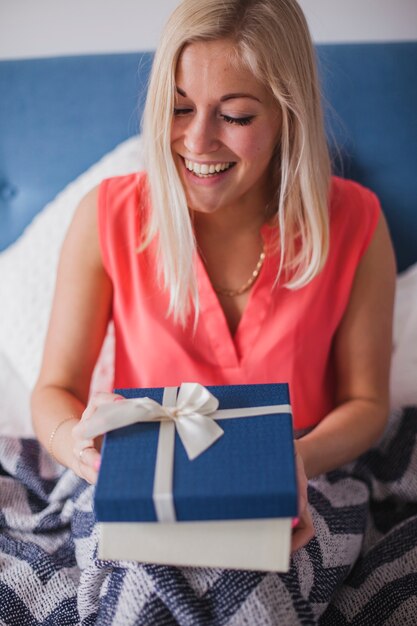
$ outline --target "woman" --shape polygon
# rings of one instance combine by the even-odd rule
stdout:
[[[184,0],[170,18],[155,58],[144,117],[147,173],[106,180],[81,201],[63,247],[52,313],[41,372],[32,399],[34,425],[39,439],[59,461],[93,484],[100,463],[99,441],[85,441],[81,419],[93,417],[97,404],[116,398],[106,393],[88,401],[90,379],[110,318],[114,319],[116,339],[115,387],[164,386],[195,380],[205,385],[289,381],[293,405],[300,490],[300,524],[294,535],[293,550],[305,544],[313,533],[306,495],[307,479],[351,461],[370,447],[384,429],[388,408],[388,385],[395,264],[386,224],[374,194],[354,183],[331,177],[313,51],[305,19],[295,0]]]

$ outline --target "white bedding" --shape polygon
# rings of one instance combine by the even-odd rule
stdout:
[[[30,392],[37,378],[52,300],[59,253],[65,233],[75,209],[82,197],[104,178],[140,170],[142,166],[142,145],[140,137],[134,137],[123,142],[71,183],[51,202],[36,217],[18,240],[0,255],[0,299],[2,310],[0,329],[0,434],[27,437],[33,435],[29,405]],[[92,389],[106,390],[111,386],[113,366],[113,333],[110,325],[93,377]]]
[[[142,166],[141,139],[137,136],[122,143],[64,189],[35,219],[18,241],[0,255],[0,300],[2,308],[2,322],[0,326],[0,434],[25,437],[32,436],[33,432],[30,418],[29,397],[38,373],[51,303],[59,252],[65,232],[75,208],[82,196],[101,180],[110,176],[139,170]],[[394,343],[391,379],[391,397],[393,409],[417,403],[417,264],[398,277],[394,325]],[[92,390],[106,390],[110,388],[112,379],[114,338],[111,325],[93,376]]]

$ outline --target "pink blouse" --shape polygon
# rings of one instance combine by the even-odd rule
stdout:
[[[154,387],[179,385],[183,382],[199,382],[204,385],[289,382],[295,429],[308,428],[318,423],[334,406],[335,381],[332,348],[335,334],[347,307],[357,266],[370,242],[379,218],[380,204],[373,193],[356,183],[336,177],[332,179],[330,198],[330,252],[324,268],[306,287],[293,291],[274,283],[278,262],[278,253],[271,252],[274,227],[266,225],[262,230],[267,256],[259,276],[251,291],[247,305],[234,336],[230,332],[222,309],[200,258],[196,261],[200,303],[200,317],[194,334],[192,315],[185,329],[166,317],[169,299],[167,293],[158,286],[154,242],[142,253],[136,253],[141,218],[149,209],[146,198],[146,174],[140,173],[104,180],[99,189],[98,214],[99,234],[104,266],[113,283],[113,317],[115,328],[116,346],[114,387]]]

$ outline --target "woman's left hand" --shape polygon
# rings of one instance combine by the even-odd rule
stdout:
[[[315,532],[312,517],[309,510],[307,493],[308,481],[305,471],[302,457],[297,447],[297,443],[295,440],[295,454],[297,481],[298,493],[298,522],[293,531],[292,538],[291,551],[294,552],[306,545],[314,536]]]
[[[75,425],[72,431],[74,461],[72,468],[75,473],[91,484],[96,484],[101,458],[100,454],[103,436],[101,435],[91,438],[86,435],[86,422],[90,420],[94,420],[97,408],[105,404],[110,404],[116,401],[124,399],[121,395],[105,392],[100,392],[93,395],[90,399],[77,425]],[[102,430],[103,433],[107,431]]]

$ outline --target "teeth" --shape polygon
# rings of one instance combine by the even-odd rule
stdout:
[[[224,171],[231,167],[232,163],[209,163],[203,163],[203,164],[184,159],[185,163],[187,169],[192,172],[199,176],[205,176],[210,175]]]

